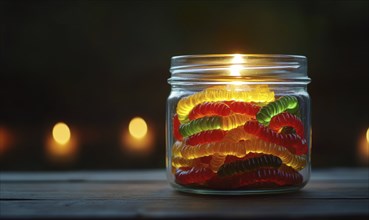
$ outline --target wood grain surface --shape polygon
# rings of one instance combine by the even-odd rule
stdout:
[[[302,219],[366,219],[369,215],[369,170],[365,168],[359,169],[335,169],[313,170],[312,176],[307,186],[297,193],[274,195],[242,196],[211,196],[187,194],[174,191],[166,181],[165,172],[161,170],[144,171],[100,172],[80,172],[26,173],[16,172],[8,173],[0,172],[0,213],[1,219],[28,219],[32,218],[79,219],[153,218],[210,219],[236,219],[240,218],[253,219],[285,219],[289,218]]]

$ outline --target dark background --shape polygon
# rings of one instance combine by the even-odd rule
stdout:
[[[357,155],[358,142],[368,127],[368,1],[157,1],[0,1],[0,127],[10,140],[0,155],[1,170],[101,169],[160,168],[165,166],[165,107],[170,88],[167,83],[171,56],[185,54],[228,53],[263,53],[300,54],[308,57],[308,71],[312,81],[308,88],[312,98],[313,149],[312,162],[314,167],[341,166],[359,166]],[[79,156],[74,162],[67,164],[52,163],[46,157],[44,151],[44,138],[57,121],[64,121],[80,135]],[[145,156],[130,155],[121,151],[120,134],[131,118],[138,115],[148,120],[156,133],[153,153]]]

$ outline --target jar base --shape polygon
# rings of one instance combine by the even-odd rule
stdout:
[[[223,195],[225,196],[230,195],[234,196],[235,195],[257,195],[276,194],[291,193],[296,192],[302,189],[305,185],[305,184],[297,186],[292,186],[284,187],[269,189],[242,189],[222,190],[208,189],[194,188],[186,187],[176,184],[171,184],[172,187],[176,190],[180,192],[188,193],[192,194],[209,195]]]

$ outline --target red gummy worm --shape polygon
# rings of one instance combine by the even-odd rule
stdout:
[[[269,168],[263,168],[259,169],[255,172],[251,173],[251,175],[241,175],[238,184],[239,184],[237,187],[237,181],[235,185],[238,189],[238,187],[248,185],[257,182],[272,182],[276,184],[281,186],[286,185],[298,185],[302,183],[303,179],[302,175],[295,171],[291,172],[291,171],[277,169]]]
[[[256,117],[256,115],[259,111],[261,107],[252,103],[246,102],[242,102],[232,101],[228,103],[227,103],[232,111],[236,113],[244,114],[249,115],[255,117]]]
[[[229,107],[229,106],[222,102],[205,102],[199,104],[192,109],[188,116],[190,120],[194,120],[205,116],[226,116],[230,115],[231,111]]]
[[[304,137],[304,127],[302,122],[297,116],[290,113],[284,112],[286,113],[281,113],[277,115],[272,118],[269,124],[269,126],[272,130],[279,131],[281,128],[289,126],[289,127],[293,127],[298,135],[302,138]]]
[[[215,130],[203,131],[202,132],[194,134],[195,135],[190,136],[185,139],[186,144],[194,146],[195,145],[221,141],[223,139],[227,132],[220,129]]]
[[[200,163],[209,164],[210,164],[210,162],[212,158],[212,156],[207,156],[198,158],[199,160],[200,161],[202,162]]]
[[[292,169],[285,169],[281,167],[280,169],[274,168],[259,168],[259,169],[241,174],[237,174],[229,177],[220,177],[216,176],[208,181],[209,187],[213,188],[222,189],[236,188],[247,187],[269,183],[275,184],[279,186],[292,185],[299,185],[302,183],[303,179],[302,175],[296,171]]]
[[[185,185],[196,183],[201,183],[206,181],[210,179],[215,176],[215,174],[211,169],[207,168],[198,168],[194,167],[188,170],[186,168],[185,170],[181,169],[177,169],[177,171],[175,175],[175,180],[178,184]]]
[[[245,123],[244,128],[246,132],[254,135],[265,141],[266,141],[279,145],[286,147],[290,152],[298,155],[305,154],[307,153],[308,149],[307,145],[306,140],[295,134],[286,134],[278,133],[271,129],[262,125],[258,122],[254,120],[255,121],[249,121]]]
[[[178,116],[176,113],[173,117],[173,130],[174,136],[177,140],[182,141],[183,139],[183,138],[179,130],[180,124],[180,120],[179,122]]]

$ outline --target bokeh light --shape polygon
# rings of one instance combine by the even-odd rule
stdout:
[[[0,156],[4,154],[9,150],[10,146],[10,135],[8,130],[4,127],[0,126]]]
[[[46,148],[47,158],[55,164],[68,164],[75,160],[77,149],[76,138],[67,124],[63,122],[57,122],[52,128],[51,132],[48,133],[46,141]]]
[[[66,144],[70,139],[71,134],[70,131],[69,127],[64,123],[62,122],[58,122],[53,128],[52,133],[54,140],[58,143],[62,145]]]
[[[135,138],[140,139],[144,138],[147,134],[148,129],[147,124],[144,119],[143,119],[140,117],[136,117],[132,119],[129,124],[129,129],[130,135],[131,135]]]
[[[150,126],[149,127],[150,123],[146,122],[148,121],[138,116],[131,119],[128,125],[124,126],[122,138],[122,148],[124,152],[128,153],[132,153],[136,155],[145,156],[150,155],[153,149],[154,139],[154,128]]]
[[[369,164],[369,128],[368,128],[365,133],[366,134],[361,133],[359,140],[357,154],[360,166],[361,165],[363,165],[368,166]]]

